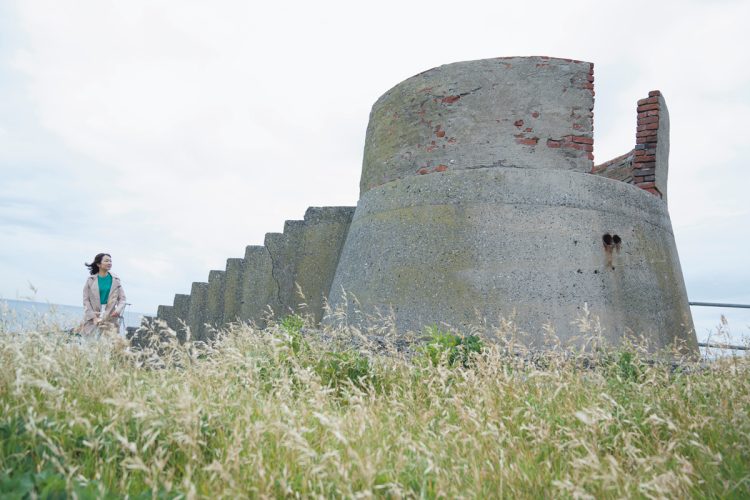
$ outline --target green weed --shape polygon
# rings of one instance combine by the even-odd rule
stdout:
[[[465,368],[469,367],[472,355],[481,353],[483,348],[483,344],[480,338],[474,335],[462,336],[443,330],[436,326],[431,326],[426,329],[429,339],[427,343],[423,348],[423,352],[430,362],[435,366],[441,363],[446,363],[451,367],[459,364]]]

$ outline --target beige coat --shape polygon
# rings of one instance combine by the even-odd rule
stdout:
[[[117,311],[121,315],[126,306],[126,297],[119,277],[110,272],[113,279],[112,284],[105,309],[104,321],[98,325],[94,324],[94,319],[99,316],[101,310],[100,295],[98,284],[97,274],[92,275],[87,278],[83,290],[83,298],[84,316],[80,331],[81,335],[90,335],[99,327],[117,328],[118,319],[111,316],[113,312]]]

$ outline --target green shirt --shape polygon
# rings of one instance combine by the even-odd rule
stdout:
[[[98,285],[100,294],[100,303],[105,305],[108,301],[109,294],[111,289],[113,280],[111,274],[108,273],[106,277],[103,278],[100,276],[97,277],[98,281]]]

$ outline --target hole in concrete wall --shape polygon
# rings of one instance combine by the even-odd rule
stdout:
[[[622,240],[621,239],[616,233],[612,238],[614,244],[616,245],[620,245]]]
[[[604,234],[606,235],[603,235],[602,239],[605,246],[610,246],[613,244],[613,240],[612,236],[608,233]]]

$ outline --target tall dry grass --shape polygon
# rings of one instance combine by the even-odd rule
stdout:
[[[513,344],[513,325],[505,323],[492,343],[485,341],[483,350],[456,364],[427,355],[418,345],[396,349],[389,343],[372,346],[361,332],[342,329],[307,336],[297,323],[287,323],[261,331],[246,325],[233,325],[212,344],[178,344],[167,333],[158,345],[136,351],[117,340],[81,341],[56,332],[0,333],[0,491],[9,497],[71,495],[81,498],[116,497],[146,498],[201,497],[509,497],[750,497],[750,363],[747,358],[725,359],[705,364],[656,362],[635,344],[612,349],[594,346],[584,353],[565,350],[553,343],[545,354],[525,353]],[[582,322],[584,333],[592,334],[593,323]]]

